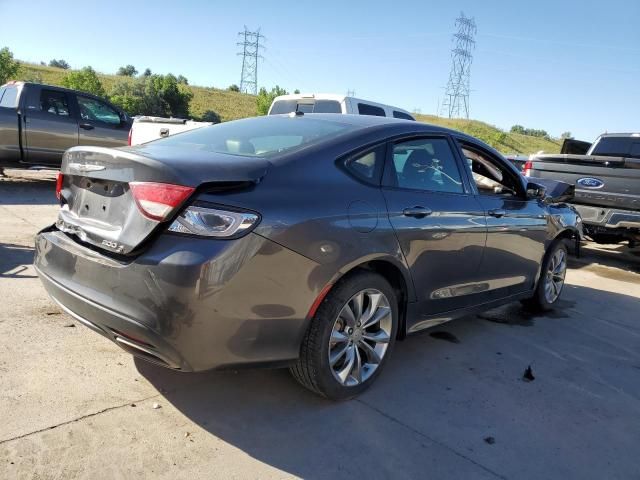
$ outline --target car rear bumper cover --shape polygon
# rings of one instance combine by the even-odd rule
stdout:
[[[48,293],[68,313],[93,330],[108,338],[130,353],[163,366],[184,371],[198,371],[229,366],[284,363],[296,360],[306,325],[308,309],[324,284],[308,281],[318,264],[256,234],[230,241],[202,239],[173,235],[161,235],[147,251],[129,263],[122,263],[80,245],[58,230],[50,227],[37,234],[34,265]]]

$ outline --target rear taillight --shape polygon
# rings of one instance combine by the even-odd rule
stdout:
[[[528,160],[529,161],[526,161],[523,167],[523,175],[528,177],[531,176],[531,172],[533,169],[533,165],[532,161]]]
[[[132,145],[131,140],[132,142],[132,128],[131,128],[128,133],[128,146],[130,146]]]
[[[193,193],[194,188],[184,186],[160,183],[146,182],[130,182],[129,184],[133,196],[139,209],[147,218],[158,221],[163,221]]]
[[[55,194],[57,199],[60,200],[61,196],[61,192],[63,184],[64,179],[64,175],[60,172],[57,173],[56,182],[56,187]]]

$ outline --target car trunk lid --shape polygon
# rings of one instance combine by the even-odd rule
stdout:
[[[163,224],[171,220],[196,189],[205,190],[222,186],[226,188],[241,187],[257,183],[264,177],[270,164],[262,158],[237,156],[203,151],[187,151],[171,147],[155,146],[149,144],[138,147],[115,149],[96,147],[75,147],[65,153],[61,169],[60,201],[62,205],[56,224],[59,229],[92,246],[115,253],[125,255],[135,252],[151,234]]]

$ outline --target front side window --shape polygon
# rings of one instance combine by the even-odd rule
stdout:
[[[78,103],[82,120],[89,121],[97,121],[112,125],[120,125],[121,121],[119,113],[114,109],[105,103],[95,99],[81,96],[78,96]]]
[[[187,150],[195,150],[246,156],[272,157],[286,151],[290,151],[319,143],[328,138],[334,137],[355,128],[347,123],[314,119],[311,117],[258,117],[219,124],[190,131],[154,141],[154,144],[170,147],[177,147]]]
[[[358,103],[358,114],[363,115],[379,116],[386,117],[385,112],[383,108],[368,104],[364,103]]]
[[[463,183],[456,160],[449,143],[445,138],[425,138],[396,143],[393,147],[393,170],[392,181],[396,182],[396,187],[417,190],[456,193],[464,193]]]
[[[68,103],[67,95],[63,92],[48,90],[42,90],[40,96],[40,111],[48,114],[66,117],[70,116],[69,101]]]
[[[0,107],[15,108],[16,106],[18,95],[18,88],[14,86],[4,87],[4,92],[1,96],[0,103]]]
[[[472,174],[473,179],[480,194],[487,195],[513,196],[517,195],[520,188],[518,182],[513,173],[508,170],[506,166],[496,159],[485,153],[466,144],[462,144],[461,147]]]

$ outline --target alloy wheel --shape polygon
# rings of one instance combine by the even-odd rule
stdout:
[[[566,252],[562,249],[557,249],[553,255],[549,263],[545,278],[545,299],[550,304],[554,303],[559,297],[563,287],[566,273],[567,261]]]
[[[393,323],[392,312],[388,299],[383,293],[375,289],[365,289],[355,294],[342,308],[334,323],[329,341],[329,364],[335,379],[344,386],[353,386],[363,383],[374,373],[381,363],[387,351],[391,337]]]

